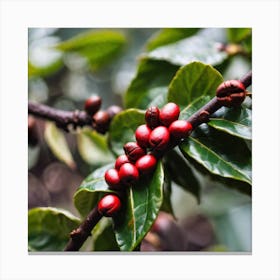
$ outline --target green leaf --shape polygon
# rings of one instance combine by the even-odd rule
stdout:
[[[116,241],[115,235],[111,219],[108,219],[104,218],[106,219],[101,219],[99,223],[95,226],[92,233],[93,237],[93,242],[94,242],[93,246],[93,250],[96,251],[118,251],[120,250]]]
[[[181,110],[180,114],[179,119],[186,120],[192,115],[196,112],[207,103],[211,100],[211,97],[208,95],[204,96],[202,96],[195,99],[186,107],[182,110]]]
[[[190,158],[194,160],[210,172],[215,175],[251,184],[251,153],[243,140],[221,132],[205,125],[205,126],[197,128],[194,133],[180,145],[180,148],[186,158]]]
[[[121,32],[106,30],[108,31],[91,31],[82,33],[72,38],[57,45],[56,48],[64,52],[72,52],[77,53],[88,59],[91,66],[94,70],[99,68],[109,62],[117,56],[121,51],[126,41],[124,36]]]
[[[162,29],[158,32],[148,41],[147,46],[147,50],[150,51],[158,47],[172,43],[173,43],[187,37],[191,36],[196,33],[199,29],[200,28],[165,28],[163,29]]]
[[[50,207],[44,207],[40,208],[34,208],[28,211],[28,244],[29,250],[34,251],[62,251],[66,245],[69,239],[69,235],[71,231],[79,226],[80,222],[78,218],[74,216],[70,213],[64,210]]]
[[[53,153],[59,160],[63,162],[71,168],[74,169],[76,168],[76,165],[74,161],[63,132],[60,131],[53,122],[46,122],[45,130],[44,135],[45,140]]]
[[[159,47],[146,54],[147,58],[155,60],[163,60],[175,65],[182,66],[191,62],[195,61],[199,61],[204,63],[213,65],[217,65],[221,63],[228,57],[227,53],[219,49],[219,41],[217,41],[213,34],[206,34],[204,30],[202,30],[195,35],[185,39],[183,39],[174,43]]]
[[[48,65],[43,67],[39,67],[34,65],[29,61],[28,62],[28,78],[43,77],[48,77],[58,72],[63,66],[63,61],[60,59],[53,62]]]
[[[110,147],[115,154],[118,155],[124,154],[123,145],[128,142],[135,141],[135,135],[134,135],[136,128],[140,125],[145,123],[145,112],[140,110],[134,109],[129,109],[123,111],[115,116],[112,121],[109,130],[109,136],[108,138]]]
[[[223,81],[223,78],[220,73],[211,66],[204,64],[200,62],[193,62],[181,68],[176,74],[176,75],[171,82],[169,88],[168,97],[168,101],[173,102],[179,105],[182,109],[187,106],[191,106],[191,103],[196,101],[196,99],[200,99],[204,96],[214,96],[217,88]]]
[[[109,193],[116,193],[113,191],[108,189],[108,186],[104,178],[104,175],[107,170],[113,167],[113,164],[109,164],[97,169],[93,172],[83,181],[78,189],[74,195],[74,203],[79,212],[83,217],[87,215],[97,204],[99,200],[104,194]]]
[[[251,63],[252,49],[252,36],[253,35],[249,36],[242,41],[241,44],[245,51],[249,56],[248,57],[250,60]]]
[[[100,134],[95,131],[88,130],[84,130],[86,131],[83,131],[77,135],[77,144],[79,152],[84,161],[91,165],[97,166],[98,165],[104,165],[109,163],[113,161],[115,159],[114,158],[108,147],[106,136]]]
[[[132,81],[124,97],[124,103],[126,108],[132,107],[142,109],[146,109],[151,106],[155,106],[162,107],[166,102],[166,98],[169,84],[179,67],[170,64],[166,62],[143,59],[140,63],[135,77]]]
[[[252,33],[252,29],[250,28],[228,28],[228,37],[230,42],[233,43],[238,43],[240,42],[251,35]]]
[[[164,167],[164,174],[163,193],[163,199],[160,211],[163,211],[169,213],[174,217],[174,212],[171,200],[172,188],[171,183],[172,185],[171,179],[167,171],[165,165]]]
[[[181,152],[176,150],[171,150],[165,157],[165,165],[170,177],[176,184],[180,186],[185,190],[193,194],[196,198],[199,203],[200,200],[200,186],[199,182],[193,172],[191,168],[184,157],[181,156]]]
[[[230,134],[234,136],[242,138],[248,140],[252,140],[252,113],[251,109],[247,108],[245,104],[243,104],[239,107],[235,108],[229,108],[223,107],[215,113],[207,124],[214,128]]]
[[[244,139],[251,140],[251,127],[246,126],[241,124],[237,122],[226,120],[222,118],[220,119],[216,119],[212,118],[210,122],[208,124],[216,129],[223,131],[230,134]]]
[[[157,216],[163,200],[163,187],[164,177],[162,164],[159,162],[153,176],[143,178],[134,186],[128,190],[126,205],[117,220],[115,220],[115,225],[116,239],[121,250],[122,251],[132,251],[137,247],[150,229]]]

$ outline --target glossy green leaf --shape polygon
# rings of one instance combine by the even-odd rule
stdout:
[[[207,124],[214,128],[238,137],[248,140],[252,140],[252,112],[250,103],[246,102],[248,98],[247,98],[243,104],[239,107],[233,108],[229,108],[223,107],[216,112],[212,116]]]
[[[252,138],[252,111],[242,104],[240,107],[234,108],[228,108],[224,107],[219,110],[211,119],[210,117],[210,122],[208,122],[208,125],[222,131],[230,134],[234,136],[249,140],[253,139]]]
[[[175,65],[182,66],[191,62],[195,61],[199,61],[208,64],[213,65],[217,65],[221,63],[226,59],[228,55],[223,51],[219,50],[219,43],[213,34],[206,34],[204,30],[202,30],[195,35],[178,41],[177,42],[159,47],[146,54],[147,58],[155,60],[163,60]],[[217,32],[223,32],[223,29],[219,29],[221,30]]]
[[[66,245],[69,239],[69,235],[71,231],[79,226],[80,222],[78,218],[74,216],[70,213],[64,210],[50,207],[44,207],[40,208],[34,208],[28,211],[28,244],[29,250],[34,251],[62,251]]]
[[[94,227],[92,234],[93,238],[93,250],[96,251],[118,251],[120,250],[116,240],[111,219],[110,219],[105,218],[100,220],[98,224]]]
[[[44,135],[45,140],[53,153],[58,159],[68,165],[70,168],[75,169],[76,165],[74,161],[70,150],[64,135],[62,131],[59,130],[53,122],[46,122],[46,125]]]
[[[115,159],[114,158],[108,147],[106,136],[100,134],[95,131],[88,130],[84,130],[86,131],[83,131],[77,135],[77,146],[80,154],[84,161],[91,165],[97,166],[98,165],[104,165],[109,163],[113,161]]]
[[[175,74],[179,67],[170,64],[166,62],[143,59],[140,63],[135,77],[132,81],[124,97],[125,108],[134,107],[132,108],[146,109],[151,106],[157,106],[162,107],[166,102],[166,98],[168,90],[168,86],[171,80]]]
[[[175,150],[171,150],[165,157],[165,165],[170,177],[176,184],[180,186],[185,190],[191,193],[195,196],[198,201],[200,201],[200,186],[199,182],[194,174],[194,173],[190,166],[185,159],[181,155],[180,151]]]
[[[134,109],[129,109],[123,111],[114,117],[111,123],[109,131],[109,144],[113,152],[117,155],[124,154],[123,145],[128,142],[135,141],[135,135],[134,135],[136,128],[140,125],[145,123],[145,112],[140,110]]]
[[[211,173],[219,176],[251,184],[251,153],[243,140],[213,129],[212,129],[206,125],[202,128],[197,128],[191,136],[180,145],[180,149],[187,158],[191,158],[201,165]]]
[[[211,119],[211,122],[210,120],[209,125],[219,130],[226,132],[230,134],[244,139],[251,140],[251,127],[246,126],[239,123],[223,119]]]
[[[158,47],[172,43],[193,35],[200,29],[198,28],[163,28],[158,32],[151,37],[147,44],[147,50],[150,51]]]
[[[223,78],[220,73],[211,66],[200,62],[193,62],[183,67],[178,71],[170,84],[169,88],[168,97],[168,101],[174,102],[179,105],[182,109],[189,105],[197,99],[207,95],[214,96],[217,88],[223,81]]]
[[[74,203],[79,212],[82,216],[86,216],[97,204],[97,203],[102,196],[107,193],[114,193],[114,191],[108,189],[108,186],[104,178],[104,175],[107,170],[113,167],[113,164],[109,164],[95,170],[83,181],[78,189],[74,195]]]
[[[233,43],[238,43],[245,39],[246,38],[252,35],[252,29],[250,28],[229,28],[227,29],[229,41]]]
[[[172,188],[172,182],[170,177],[167,171],[165,165],[164,167],[164,174],[163,193],[163,201],[161,206],[160,211],[163,211],[169,213],[173,216],[174,216],[174,212],[173,207],[171,200]]]
[[[121,250],[122,251],[133,251],[140,243],[150,229],[157,216],[163,200],[163,187],[164,177],[162,164],[159,162],[153,176],[143,178],[134,186],[128,190],[126,204],[122,212],[115,222],[116,239]]]
[[[187,106],[182,110],[181,110],[180,114],[179,119],[186,120],[197,111],[211,100],[211,97],[208,95],[204,96],[202,96],[195,99]]]
[[[56,48],[64,52],[72,52],[77,53],[88,59],[89,62],[93,69],[97,69],[109,62],[117,56],[120,52],[125,44],[126,40],[123,34],[119,32],[107,30],[108,31],[91,31],[82,33],[72,38],[57,45]]]

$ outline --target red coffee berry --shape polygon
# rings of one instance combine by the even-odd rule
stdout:
[[[135,166],[141,174],[146,174],[150,173],[155,169],[157,162],[156,158],[153,155],[149,154],[142,157],[136,161]]]
[[[152,130],[146,125],[141,125],[136,129],[135,133],[135,137],[137,141],[138,145],[144,148],[148,148],[149,146],[149,137]]]
[[[172,122],[168,129],[170,134],[173,139],[178,140],[185,138],[190,135],[190,134],[192,130],[192,125],[191,123],[186,121],[187,120],[179,120]]]
[[[136,161],[141,157],[146,154],[146,153],[145,149],[141,148],[136,142],[129,142],[125,144],[123,148],[129,160],[129,161],[134,162]]]
[[[245,92],[245,88],[243,84],[243,83],[238,80],[229,80],[224,82],[220,85],[219,86],[216,91],[216,95],[219,97],[223,97],[228,96],[233,93]]]
[[[125,163],[120,167],[119,174],[120,179],[123,184],[127,186],[127,185],[131,185],[135,183],[139,178],[139,173],[137,169],[133,164],[129,163]]]
[[[112,168],[112,169],[107,170],[105,173],[105,180],[111,189],[117,190],[121,188],[121,184],[118,172],[117,170]]]
[[[178,105],[172,102],[171,102],[169,103],[168,103],[160,110],[159,119],[162,125],[166,126],[167,127],[174,121],[178,119],[180,113],[180,109]]]
[[[151,147],[155,150],[160,151],[164,150],[168,146],[170,139],[170,134],[168,130],[165,126],[159,126],[153,130],[150,135],[149,142]]]
[[[110,123],[110,118],[109,114],[105,111],[101,111],[101,110],[99,111],[93,115],[92,120],[93,118],[93,126],[97,132],[104,134],[108,131]]]
[[[125,163],[130,163],[130,162],[127,156],[125,155],[121,155],[116,159],[115,164],[115,169],[118,170],[119,170],[121,166]]]
[[[101,98],[99,96],[95,95],[93,95],[86,100],[84,104],[84,108],[87,113],[92,116],[93,115],[100,109],[101,105]]]
[[[116,105],[113,105],[109,107],[108,106],[107,110],[106,110],[110,117],[111,120],[114,116],[122,111],[122,108]]]
[[[111,217],[117,214],[121,207],[121,202],[118,196],[113,194],[107,194],[109,195],[105,195],[99,202],[98,205],[98,209],[99,213],[106,217]]]
[[[153,129],[159,125],[159,117],[160,111],[158,107],[153,106],[149,108],[148,108],[145,114],[145,119],[147,126]]]

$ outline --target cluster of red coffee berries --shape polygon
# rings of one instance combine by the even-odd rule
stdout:
[[[100,97],[96,95],[93,95],[87,99],[84,104],[84,109],[87,113],[89,115],[92,117],[92,124],[95,130],[100,133],[103,134],[107,132],[112,118],[122,110],[123,109],[116,105],[113,105],[109,107],[105,110],[100,110],[102,101]]]
[[[139,180],[140,176],[149,174],[154,171],[157,164],[158,154],[163,152],[176,145],[184,138],[188,137],[192,130],[192,125],[190,122],[183,120],[178,120],[180,112],[180,107],[176,104],[171,102],[167,104],[161,109],[154,106],[146,110],[145,117],[146,124],[141,125],[136,129],[135,134],[136,142],[128,142],[123,147],[125,154],[119,156],[116,160],[114,168],[110,169],[105,172],[105,179],[110,189],[120,192],[127,187],[135,184]],[[101,214],[105,216],[113,216],[121,209],[121,204],[119,196],[110,194],[111,195],[106,195],[98,202],[98,209]]]

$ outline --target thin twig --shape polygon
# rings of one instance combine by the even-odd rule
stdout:
[[[28,113],[35,116],[52,121],[54,121],[58,127],[64,129],[65,131],[69,131],[69,126],[71,123],[74,127],[81,126],[89,126],[93,123],[92,122],[91,118],[86,112],[77,110],[75,111],[66,111],[53,108],[46,105],[29,101],[28,104]]]
[[[82,246],[86,240],[91,234],[91,232],[94,227],[99,221],[102,217],[102,216],[98,211],[97,207],[96,207],[92,209],[92,210],[78,228],[73,230],[70,234],[70,239],[64,250],[65,251],[78,251]]]

